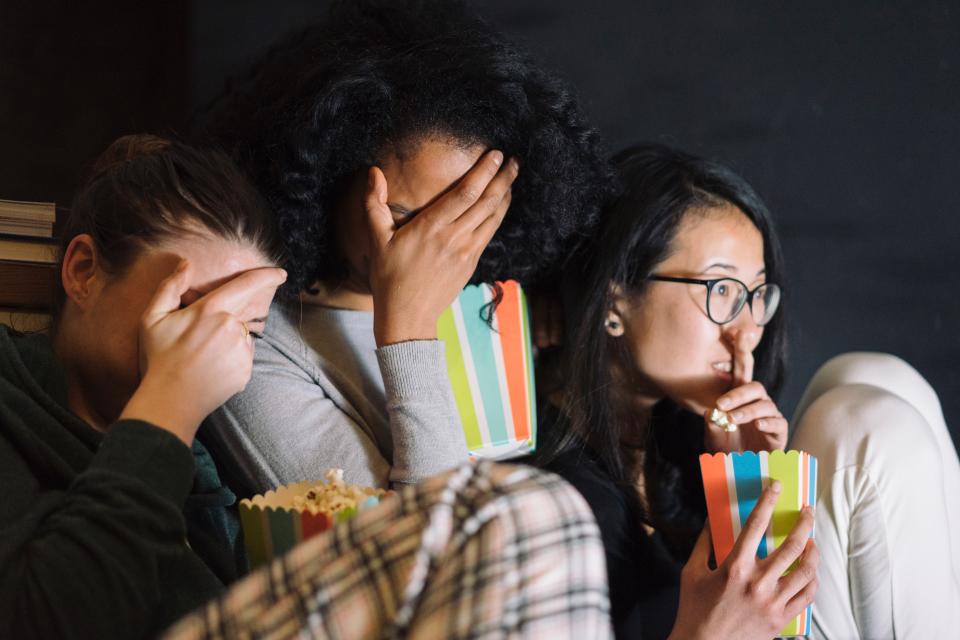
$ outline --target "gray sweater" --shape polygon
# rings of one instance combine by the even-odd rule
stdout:
[[[412,341],[376,348],[372,313],[295,303],[272,305],[266,332],[256,344],[253,378],[244,391],[232,398],[208,419],[202,436],[218,457],[218,464],[237,491],[246,496],[293,482],[320,479],[328,468],[342,468],[347,482],[379,487],[395,483],[413,483],[454,466],[468,458],[465,439],[446,370],[442,341]]]

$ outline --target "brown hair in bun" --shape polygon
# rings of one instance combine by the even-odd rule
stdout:
[[[117,139],[94,162],[75,196],[60,241],[61,257],[72,239],[81,234],[89,234],[93,239],[104,270],[120,275],[129,267],[144,248],[176,236],[201,232],[252,246],[273,262],[279,263],[281,257],[272,217],[264,201],[228,156],[217,150],[196,148],[177,141],[150,135],[128,135]],[[58,285],[54,307],[55,315],[61,310],[66,295]]]

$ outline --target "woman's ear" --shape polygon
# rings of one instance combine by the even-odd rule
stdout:
[[[612,337],[619,337],[623,335],[625,331],[624,324],[624,314],[626,306],[626,301],[622,286],[615,283],[611,283],[609,289],[609,307],[604,322],[605,331]]]
[[[61,271],[61,280],[67,299],[84,308],[99,289],[101,282],[98,256],[93,238],[88,234],[80,234],[71,240],[64,253]]]

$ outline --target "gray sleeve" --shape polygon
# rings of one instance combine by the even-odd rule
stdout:
[[[378,449],[373,438],[351,408],[335,402],[314,379],[266,341],[257,344],[253,377],[244,391],[232,398],[210,418],[211,434],[220,457],[225,457],[242,483],[256,494],[292,482],[321,479],[328,468],[344,468],[346,481],[362,485],[386,487],[391,467]]]
[[[403,342],[378,348],[377,355],[385,390],[388,414],[393,441],[393,466],[390,472],[390,481],[397,483],[413,483],[451,468],[468,459],[468,450],[446,368],[443,341],[422,341]]]

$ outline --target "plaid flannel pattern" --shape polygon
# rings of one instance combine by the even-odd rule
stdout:
[[[612,638],[604,554],[600,535],[590,509],[578,492],[557,476],[531,468],[493,464],[482,460],[411,486],[394,497],[298,547],[232,587],[226,594],[174,625],[165,637],[180,640],[208,638],[558,638]]]

